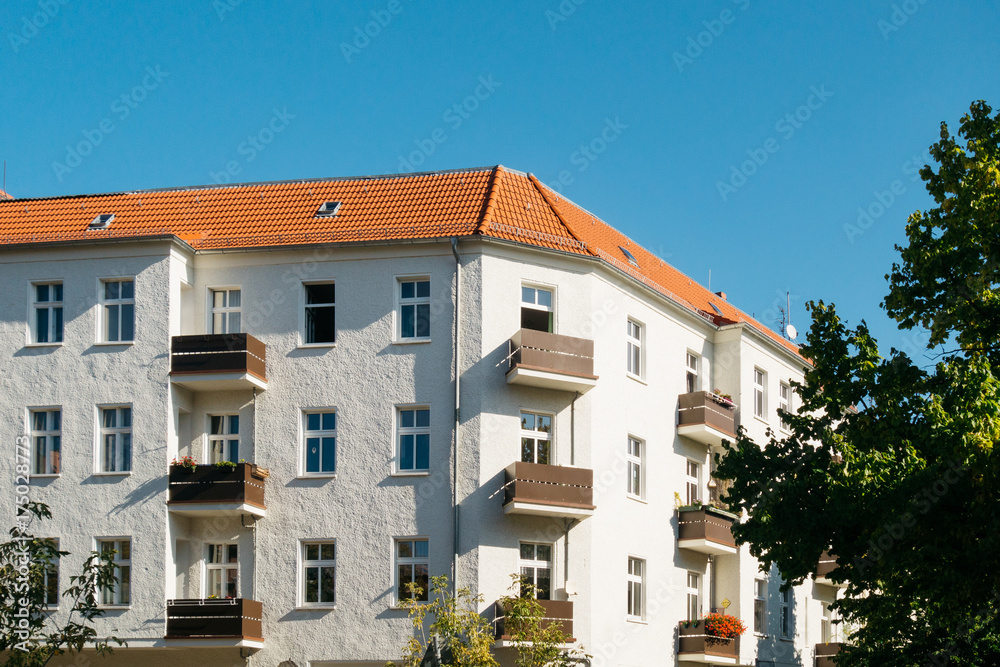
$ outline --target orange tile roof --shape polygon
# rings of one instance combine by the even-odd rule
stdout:
[[[797,354],[797,347],[636,244],[609,225],[538,181],[534,176],[499,166],[428,173],[195,187],[48,198],[0,200],[0,244],[174,235],[198,249],[448,237],[481,235],[598,258],[717,325],[746,323]],[[343,203],[335,217],[316,217],[317,210],[327,200]],[[106,230],[87,230],[97,215],[112,213],[116,216]],[[620,248],[628,249],[639,266],[633,266]]]

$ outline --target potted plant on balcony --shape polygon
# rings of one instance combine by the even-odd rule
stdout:
[[[183,456],[180,460],[174,459],[172,460],[171,465],[184,467],[188,472],[192,473],[196,471],[197,465],[196,459],[192,456]]]
[[[710,392],[711,398],[717,403],[723,406],[731,408],[735,406],[731,395],[722,392],[717,388]]]
[[[742,635],[746,632],[746,625],[737,617],[724,614],[714,613],[704,615],[704,623],[706,635],[723,639],[735,639]]]
[[[216,469],[222,472],[230,472],[235,471],[237,465],[235,462],[227,461],[220,461],[215,464]]]

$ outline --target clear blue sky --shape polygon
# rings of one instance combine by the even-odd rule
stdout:
[[[878,308],[908,213],[930,205],[921,181],[911,180],[944,120],[953,128],[975,98],[1000,106],[1000,9],[991,1],[890,0],[850,3],[766,2],[755,0],[617,3],[604,0],[543,0],[472,4],[401,0],[294,3],[209,0],[160,3],[7,0],[0,7],[0,159],[7,160],[7,189],[18,198],[204,184],[222,181],[262,181],[462,168],[499,163],[537,175],[703,284],[725,291],[733,303],[772,325],[787,290],[792,295],[792,320],[803,333],[808,324],[802,304],[809,299],[832,300],[852,323],[866,318],[884,345],[913,346],[913,337],[899,334]],[[859,206],[874,215],[857,226]]]

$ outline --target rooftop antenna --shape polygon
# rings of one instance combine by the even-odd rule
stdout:
[[[709,270],[709,274],[708,287],[709,291],[711,291],[711,267]]]
[[[784,309],[779,306],[780,317],[778,322],[780,333],[789,340],[794,341],[797,336],[797,329],[790,323],[790,293],[786,290],[786,305]]]

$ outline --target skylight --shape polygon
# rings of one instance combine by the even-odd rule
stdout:
[[[639,265],[636,259],[630,251],[623,247],[619,246],[619,248],[626,258],[630,264],[634,266],[639,267]]]
[[[101,214],[89,223],[88,229],[106,229],[115,218],[115,214]]]
[[[709,304],[716,313],[718,316],[722,317],[723,315],[722,311],[713,303],[709,301]]]
[[[316,214],[317,217],[331,217],[336,215],[342,203],[338,201],[329,201],[322,204]]]

